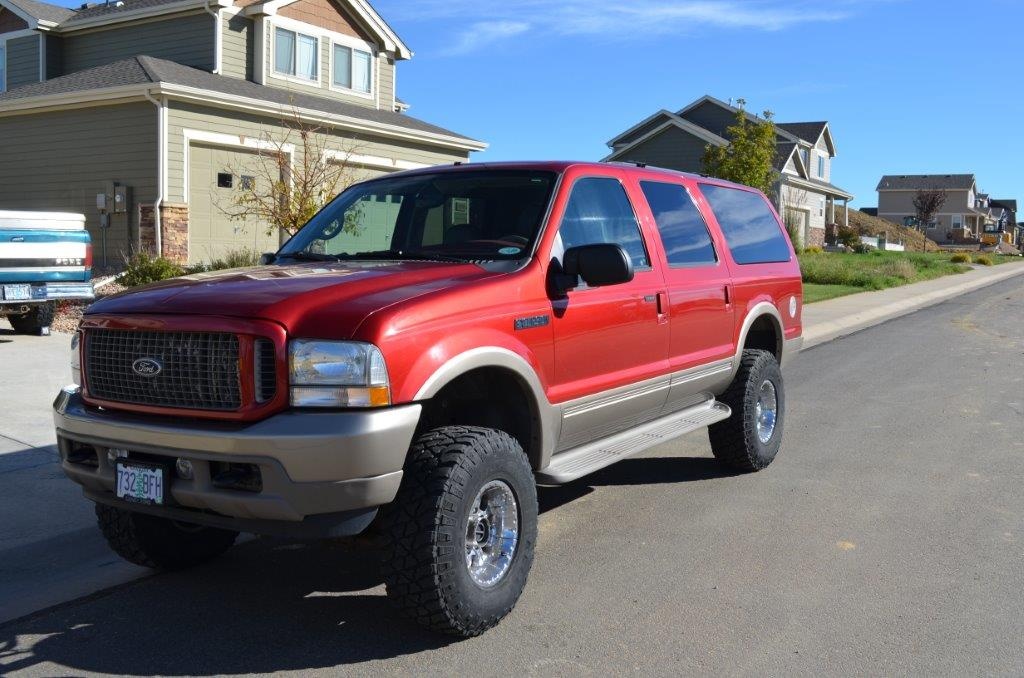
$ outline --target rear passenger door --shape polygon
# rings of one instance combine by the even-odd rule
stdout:
[[[694,396],[731,373],[731,361],[735,352],[734,327],[734,309],[730,299],[730,276],[727,264],[719,254],[722,244],[715,242],[691,191],[685,184],[666,180],[641,179],[639,183],[648,205],[653,223],[662,243],[661,262],[668,298],[670,326],[669,361],[673,376],[668,405],[684,406],[691,404]]]
[[[627,283],[591,288],[582,283],[551,300],[555,363],[549,396],[553,402],[564,403],[562,434],[558,448],[565,449],[605,436],[659,415],[667,394],[668,323],[664,313],[659,313],[658,298],[664,287],[660,271],[653,265],[632,204],[618,176],[581,176],[572,185],[551,251],[552,266],[557,268],[567,248],[596,243],[617,243],[624,248],[634,265],[634,279]]]

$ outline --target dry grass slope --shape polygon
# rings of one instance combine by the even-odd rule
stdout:
[[[855,209],[849,209],[849,225],[863,235],[876,236],[883,232],[887,232],[891,240],[902,240],[909,251],[922,252],[922,244],[927,252],[939,251],[938,246],[922,234],[912,229],[901,226],[880,218],[867,215]],[[836,222],[840,224],[844,223],[844,209],[840,206],[836,206]]]

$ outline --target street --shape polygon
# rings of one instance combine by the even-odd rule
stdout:
[[[4,369],[3,416],[31,422],[30,439],[0,438],[0,537],[0,619],[97,591],[114,583],[118,586],[0,626],[0,674],[42,676],[75,674],[200,675],[256,673],[541,675],[620,674],[817,675],[827,674],[1010,675],[1024,670],[1024,279],[1020,276],[803,352],[785,371],[788,410],[782,451],[774,464],[760,474],[725,475],[711,458],[705,432],[694,433],[564,487],[540,490],[540,531],[534,567],[520,604],[497,628],[476,639],[459,641],[426,633],[392,613],[376,573],[374,548],[365,540],[304,544],[261,538],[242,543],[216,562],[189,571],[151,576],[106,552],[91,522],[91,507],[54,464],[48,406],[54,391],[67,380],[66,337],[26,338],[0,331],[0,365]],[[44,385],[19,381],[23,363],[38,355],[55,381]]]

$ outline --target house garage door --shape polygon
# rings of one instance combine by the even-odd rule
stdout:
[[[276,170],[272,161],[255,153],[237,149],[228,149],[194,144],[190,147],[189,170],[189,228],[190,234],[189,253],[190,263],[206,262],[222,257],[228,252],[244,248],[254,249],[258,252],[276,251],[280,243],[276,233],[268,235],[266,225],[253,218],[238,219],[231,216],[238,211],[236,201],[247,182],[256,182],[260,193],[269,190],[269,173]]]

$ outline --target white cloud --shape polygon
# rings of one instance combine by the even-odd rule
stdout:
[[[878,0],[847,0],[825,4],[808,0],[419,0],[413,3],[378,3],[383,14],[396,20],[415,21],[451,20],[455,28],[471,23],[468,29],[454,32],[454,45],[447,54],[465,54],[528,32],[552,35],[581,35],[627,42],[641,40],[652,35],[678,34],[707,29],[778,31],[802,24],[839,21],[850,16],[857,5]]]

